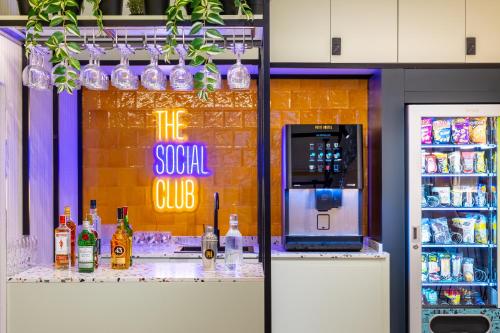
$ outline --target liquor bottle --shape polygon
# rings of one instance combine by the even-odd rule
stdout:
[[[66,222],[66,216],[62,214],[59,218],[59,226],[55,230],[55,269],[68,269],[70,264],[70,259],[71,255],[70,250],[70,240],[71,230],[67,227]]]
[[[225,263],[228,269],[233,270],[238,269],[242,265],[243,261],[243,242],[242,235],[238,228],[238,216],[235,214],[230,214],[230,227],[225,237],[226,241],[225,248]]]
[[[100,241],[99,236],[99,235],[95,229],[94,220],[94,215],[90,214],[87,214],[87,220],[89,223],[90,230],[94,236],[95,240],[94,248],[93,252],[94,264],[96,270],[99,266],[100,256],[98,250],[98,242]]]
[[[128,269],[130,266],[129,241],[128,235],[124,229],[124,225],[123,218],[124,220],[123,208],[118,208],[117,212],[118,218],[117,224],[117,228],[111,239],[111,269]]]
[[[78,240],[78,272],[84,272],[89,273],[94,272],[95,266],[96,240],[95,236],[90,226],[91,215],[88,215],[86,220],[83,221],[83,228],[79,235]]]
[[[71,257],[71,266],[75,266],[76,264],[76,247],[75,249],[76,241],[76,231],[77,227],[73,220],[71,218],[71,213],[70,208],[69,206],[65,206],[64,211],[64,213],[66,217],[66,223],[67,227],[71,230],[70,236],[71,254],[70,259]]]
[[[128,207],[126,206],[123,207],[124,219],[124,226],[127,234],[129,238],[129,244],[130,262],[130,266],[132,266],[132,261],[133,235],[133,230],[131,225],[130,224],[128,214]]]
[[[218,240],[214,230],[213,226],[209,225],[205,225],[205,231],[202,237],[202,262],[204,270],[212,271],[210,270],[216,270],[216,262],[218,250]]]
[[[101,219],[99,215],[98,214],[96,200],[92,199],[91,201],[90,199],[90,212],[93,216],[93,228],[96,232],[98,237],[96,241],[97,252],[98,260],[100,260],[101,254],[101,239],[100,237],[102,236],[101,229]]]

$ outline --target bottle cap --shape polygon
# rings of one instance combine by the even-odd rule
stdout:
[[[123,216],[127,216],[128,214],[128,206],[124,206],[122,207],[123,209]]]
[[[123,208],[121,207],[117,209],[117,214],[118,220],[123,220],[124,215]]]
[[[65,225],[66,223],[66,216],[64,215],[60,215],[59,219],[59,223],[62,225]]]
[[[95,209],[96,207],[96,201],[95,199],[91,199],[90,202],[90,209]]]
[[[238,223],[238,218],[237,214],[231,214],[230,217],[230,225],[237,225]]]
[[[211,225],[205,225],[205,233],[213,233],[213,226]]]
[[[89,223],[89,225],[93,225],[93,215],[89,214],[87,214],[86,219]]]
[[[90,224],[89,220],[83,220],[83,228],[88,230],[90,228]]]
[[[71,211],[69,206],[65,206],[64,209],[64,214],[66,215],[70,215],[70,211]]]

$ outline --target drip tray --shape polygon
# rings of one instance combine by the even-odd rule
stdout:
[[[181,246],[180,248],[175,251],[175,253],[200,253],[201,251],[201,247],[199,246]],[[243,252],[246,253],[255,253],[254,248],[253,246],[243,246]],[[223,246],[218,248],[218,252],[222,254],[225,250],[225,247]]]

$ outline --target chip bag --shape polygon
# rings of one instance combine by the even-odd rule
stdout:
[[[452,142],[455,144],[465,144],[469,143],[469,119],[467,118],[456,118],[452,120]]]
[[[486,144],[487,142],[487,118],[485,117],[481,117],[477,118],[472,118],[470,119],[469,128],[470,143],[481,144]]]
[[[438,120],[434,120],[432,124],[433,128],[433,135],[434,143],[437,144],[446,144],[450,143],[451,135],[451,124],[450,120],[444,119],[440,119]]]
[[[422,118],[421,125],[421,144],[432,144],[432,129],[433,127],[432,122],[432,118]]]

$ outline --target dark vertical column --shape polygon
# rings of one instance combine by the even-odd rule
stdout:
[[[270,10],[269,1],[264,1],[264,5],[263,16],[264,20],[263,33],[263,42],[260,52],[259,91],[258,126],[258,176],[259,208],[258,213],[261,226],[260,234],[262,259],[265,274],[264,285],[264,292],[265,302],[264,307],[265,323],[264,332],[271,333],[271,234],[270,189],[270,65],[269,34]]]
[[[30,213],[29,190],[29,88],[23,85],[22,88],[22,201],[23,217],[22,226],[22,231],[23,235],[30,235]],[[24,48],[23,46],[22,66],[21,70],[27,66],[27,59],[24,55]]]
[[[53,88],[53,102],[52,100],[53,106],[53,218],[54,228],[57,228],[59,221],[58,217],[60,213],[59,200],[59,95],[57,91],[57,88]]]
[[[405,140],[404,84],[404,69],[388,69],[381,72],[381,131],[382,135],[381,168],[382,183],[381,188],[381,200],[382,239],[384,250],[390,253],[390,325],[392,333],[406,332],[407,305],[406,288],[406,205],[406,195]]]
[[[84,208],[83,199],[83,141],[82,136],[83,132],[82,123],[82,97],[83,95],[82,90],[79,90],[77,94],[77,132],[78,140],[77,138],[78,156],[77,156],[78,174],[78,224],[81,224],[83,219],[83,206]]]

